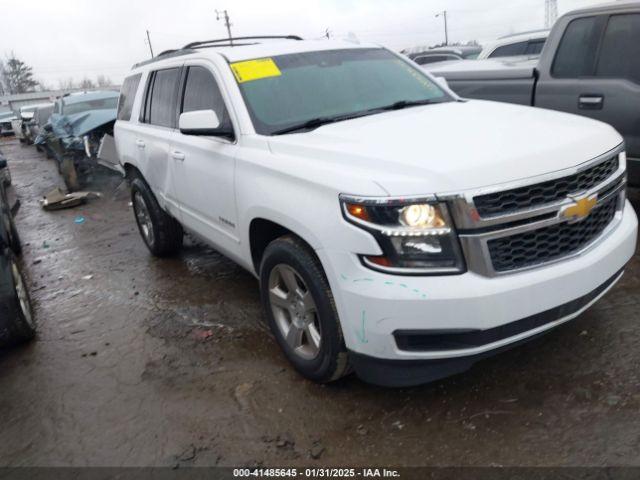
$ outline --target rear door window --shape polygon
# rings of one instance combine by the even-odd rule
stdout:
[[[180,72],[180,68],[171,68],[169,69],[159,70],[153,73],[153,77],[150,79],[146,101],[144,121],[151,124],[170,128],[175,127],[175,114],[176,108],[177,88]]]
[[[495,49],[489,56],[489,58],[503,57],[512,56],[516,56],[525,54],[528,42],[524,41],[502,46]]]
[[[187,68],[184,92],[182,98],[181,113],[202,110],[213,110],[217,114],[221,127],[230,127],[231,123],[229,117],[223,98],[216,81],[212,73],[204,67],[196,66],[191,66]]]
[[[533,40],[529,41],[526,47],[525,51],[525,55],[536,55],[540,54],[542,50],[545,43],[545,39],[541,39],[539,40]]]
[[[117,118],[119,120],[129,121],[132,113],[133,104],[138,87],[141,78],[141,74],[136,74],[125,79],[125,80],[121,89],[119,101],[118,103]]]
[[[640,14],[623,14],[611,16],[607,25],[601,48],[596,72],[596,76],[601,77],[625,78],[640,83]]]
[[[575,78],[593,75],[595,66],[596,53],[602,30],[606,17],[600,16],[594,16],[581,18],[571,21],[567,27],[557,51],[552,70],[552,75],[561,78]]]

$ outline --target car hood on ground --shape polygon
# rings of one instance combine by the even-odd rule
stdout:
[[[327,125],[309,132],[268,137],[273,154],[297,157],[309,162],[322,162],[327,177],[318,181],[331,182],[330,176],[354,175],[377,183],[391,195],[412,195],[453,192],[510,182],[575,166],[613,149],[622,142],[622,138],[611,126],[586,118],[553,111],[493,102],[475,100],[430,105],[379,114]]]

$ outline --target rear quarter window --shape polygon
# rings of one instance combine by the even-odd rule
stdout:
[[[118,105],[117,116],[117,120],[130,121],[135,97],[142,74],[137,74],[126,78],[121,89]]]
[[[145,123],[166,127],[174,127],[177,98],[177,88],[180,75],[180,68],[168,68],[170,69],[157,70],[150,75],[145,96],[145,103],[141,120]]]

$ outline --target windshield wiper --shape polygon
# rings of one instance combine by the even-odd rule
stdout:
[[[350,117],[339,116],[341,117],[320,117],[314,118],[304,122],[297,124],[272,132],[272,135],[279,135],[298,131],[307,130],[312,130],[324,125],[337,122],[338,121],[345,120]]]
[[[372,109],[377,111],[384,110],[398,110],[410,107],[416,106],[427,105],[437,103],[441,103],[430,99],[424,99],[422,100],[403,100],[392,103],[392,104],[374,109]]]
[[[431,104],[440,102],[428,99],[414,101],[404,100],[398,101],[386,106],[374,108],[345,115],[330,117],[318,117],[272,132],[271,135],[278,135],[300,131],[306,131],[313,130],[327,124],[335,123],[341,121],[367,116],[379,112],[391,110],[398,110],[410,107]]]

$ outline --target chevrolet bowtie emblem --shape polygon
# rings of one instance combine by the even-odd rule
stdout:
[[[597,203],[597,194],[592,196],[579,199],[574,199],[575,203],[567,206],[559,212],[562,217],[567,219],[571,222],[577,222],[587,217],[591,212]]]

